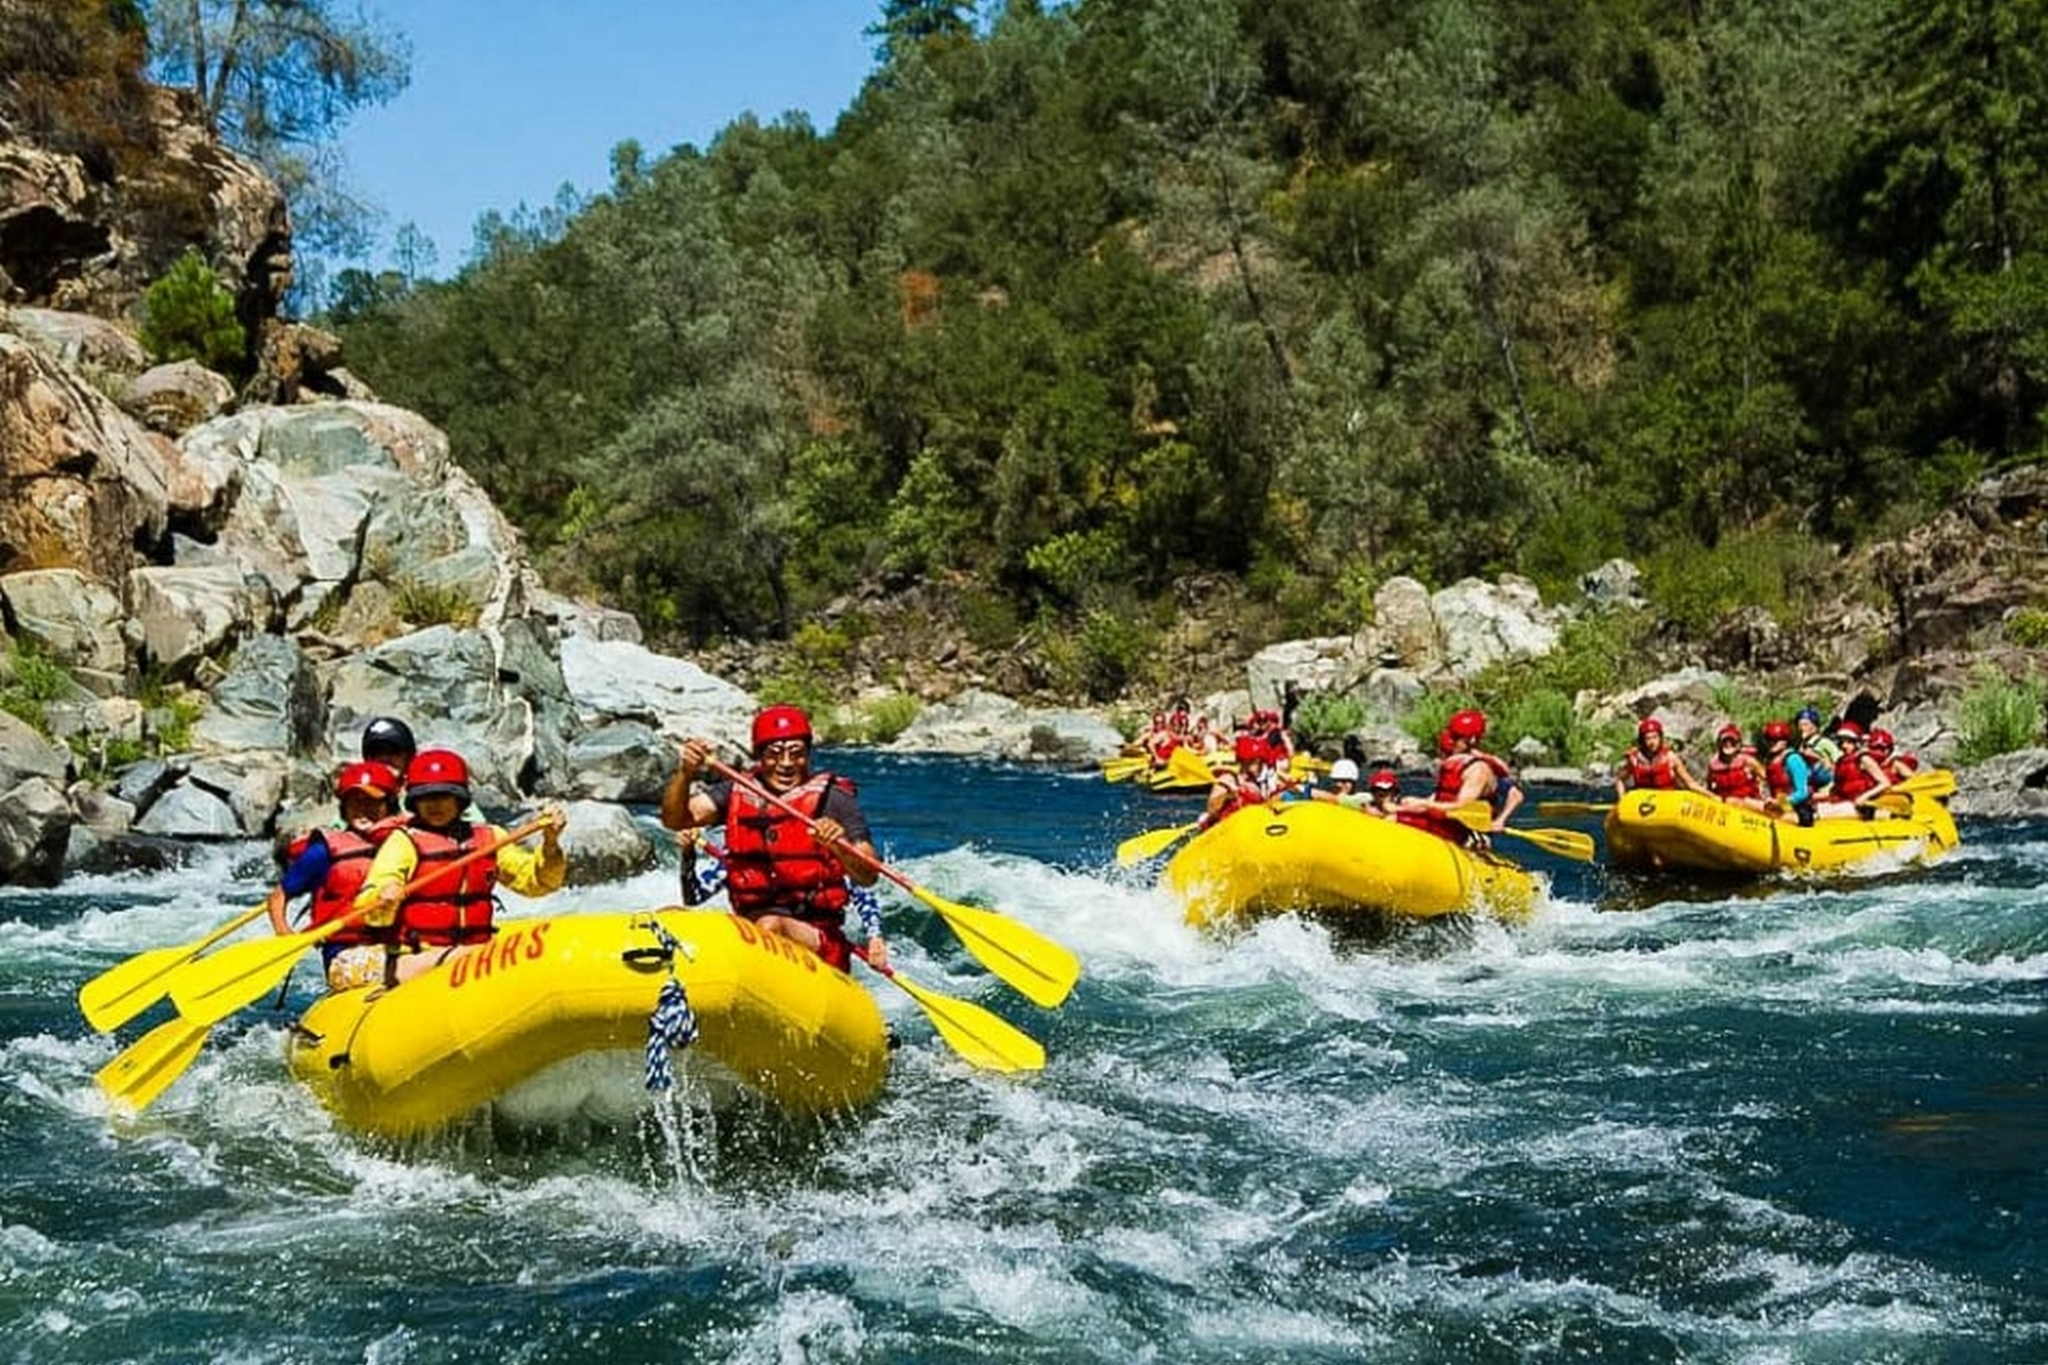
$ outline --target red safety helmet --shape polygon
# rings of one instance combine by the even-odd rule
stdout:
[[[770,743],[787,740],[799,740],[808,745],[814,740],[809,717],[801,708],[785,703],[764,708],[753,720],[751,735],[752,750],[757,756]]]
[[[465,761],[455,752],[445,749],[429,749],[419,752],[409,765],[406,774],[406,800],[408,808],[415,808],[421,798],[437,795],[455,796],[465,804],[470,800],[469,773]]]
[[[1868,739],[1868,746],[1872,751],[1888,753],[1895,749],[1895,739],[1887,729],[1875,728],[1870,731]]]
[[[1743,737],[1741,728],[1737,724],[1730,723],[1722,726],[1717,732],[1717,741],[1733,739],[1739,742]]]
[[[1766,723],[1763,727],[1763,735],[1766,740],[1772,742],[1784,741],[1789,742],[1792,732],[1790,723],[1780,720],[1773,720]]]
[[[1240,763],[1256,762],[1265,763],[1269,761],[1269,754],[1267,746],[1264,741],[1251,734],[1240,734],[1236,739],[1234,745],[1235,758]]]
[[[1486,718],[1482,712],[1475,709],[1466,709],[1452,714],[1447,727],[1448,733],[1455,739],[1476,740],[1484,736],[1487,724]]]
[[[1381,768],[1373,773],[1368,784],[1368,790],[1372,792],[1392,792],[1398,790],[1398,776],[1392,769]]]
[[[1639,723],[1637,731],[1639,737],[1655,734],[1661,737],[1665,731],[1661,721],[1652,716],[1643,718]]]
[[[1845,720],[1836,725],[1835,736],[1838,742],[1854,742],[1860,744],[1864,738],[1864,729],[1854,721]]]
[[[334,785],[334,794],[338,801],[353,793],[361,793],[380,801],[388,801],[396,794],[400,781],[398,774],[385,764],[377,761],[361,761],[345,765],[337,775]]]

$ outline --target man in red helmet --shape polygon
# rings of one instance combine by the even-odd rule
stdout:
[[[868,960],[879,969],[888,967],[887,947],[872,896],[855,896],[853,887],[870,888],[879,877],[879,861],[852,782],[811,767],[813,734],[808,716],[796,706],[776,705],[761,710],[751,725],[752,779],[781,805],[738,783],[718,779],[699,789],[693,784],[714,750],[710,741],[692,737],[678,745],[679,766],[664,790],[660,816],[665,827],[679,831],[724,825],[727,894],[734,912],[807,947],[840,971],[849,970],[853,947],[843,925],[849,906],[858,912]]]
[[[1491,830],[1501,830],[1526,797],[1509,764],[1481,747],[1487,727],[1485,715],[1476,709],[1464,709],[1453,714],[1439,737],[1440,749],[1448,740],[1448,750],[1440,760],[1434,792],[1425,802],[1418,802],[1443,818],[1435,830],[1455,842],[1468,842],[1470,832],[1450,815],[1458,807],[1477,801],[1485,801],[1492,811]]]
[[[368,873],[374,854],[394,825],[400,776],[384,763],[367,761],[347,764],[338,773],[333,788],[342,822],[335,828],[314,831],[294,843],[283,875],[266,902],[271,927],[280,935],[294,932],[286,911],[290,899],[311,894],[309,928],[316,928],[348,913]],[[367,925],[355,924],[338,931],[320,944],[323,962],[336,989],[333,964],[345,950],[379,941],[377,933]]]
[[[503,828],[466,819],[471,793],[467,763],[452,750],[432,748],[418,751],[406,772],[404,803],[411,817],[395,826],[378,849],[354,905],[378,933],[376,945],[339,954],[329,965],[330,984],[339,972],[349,985],[398,984],[438,967],[459,954],[487,947],[495,932],[496,888],[501,884],[522,895],[537,896],[561,889],[567,864],[558,840],[567,815],[559,803],[545,807],[541,847],[535,851],[508,839]],[[435,865],[452,861],[496,842],[495,852],[437,877],[432,876]]]

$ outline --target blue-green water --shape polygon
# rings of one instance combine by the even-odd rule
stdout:
[[[820,1129],[678,1105],[665,1122],[534,1136],[478,1126],[401,1152],[339,1134],[283,1072],[281,1026],[313,985],[303,968],[284,1013],[255,1009],[222,1027],[195,1068],[139,1121],[112,1121],[90,1079],[121,1043],[91,1034],[74,1010],[78,984],[134,951],[193,938],[261,897],[262,849],[221,850],[190,870],[0,893],[0,1359],[22,1361],[1552,1361],[2048,1361],[2048,826],[1968,826],[1962,852],[1934,868],[1821,889],[1610,886],[1597,870],[1535,856],[1552,889],[1528,926],[1440,926],[1351,941],[1288,919],[1224,941],[1193,934],[1144,876],[1112,867],[1119,838],[1190,818],[1192,806],[1077,777],[948,761],[844,755],[892,862],[945,897],[996,906],[1076,948],[1087,975],[1060,1012],[1038,1012],[990,980],[916,901],[890,900],[900,960],[921,984],[981,1002],[1046,1040],[1049,1069],[1022,1082],[966,1071],[901,993],[875,983],[904,1044],[878,1106]],[[672,900],[674,874],[567,893],[549,908],[627,908]]]

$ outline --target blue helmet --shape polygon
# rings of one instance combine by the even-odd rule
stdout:
[[[1809,721],[1818,727],[1821,723],[1821,716],[1815,707],[1810,705],[1803,708],[1796,714],[1795,719],[1799,721]]]

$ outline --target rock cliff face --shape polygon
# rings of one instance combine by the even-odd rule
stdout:
[[[0,301],[115,318],[130,314],[146,288],[188,250],[197,250],[237,299],[237,313],[253,336],[275,315],[292,278],[290,233],[283,193],[255,166],[207,134],[187,93],[154,88],[147,93],[147,122],[138,139],[150,152],[125,176],[76,152],[16,140],[0,140]]]

